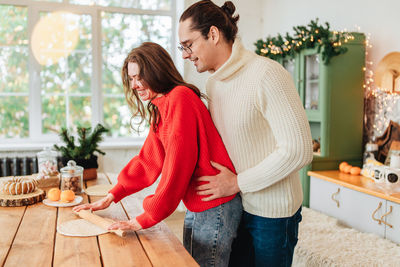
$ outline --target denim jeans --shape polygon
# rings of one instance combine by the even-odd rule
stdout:
[[[223,267],[228,266],[231,250],[233,240],[236,236],[242,214],[242,208],[241,199],[238,194],[235,198],[230,201],[208,210],[201,212],[193,212],[187,211],[184,222],[183,240],[184,246],[187,250],[201,267],[213,267],[211,266]]]
[[[297,243],[298,237],[298,230],[299,224],[302,219],[301,208],[291,217],[279,218],[269,218],[253,215],[244,211],[242,217],[238,232],[238,236],[234,241],[232,247],[232,252],[229,266],[234,267],[271,266],[275,267],[284,266],[284,267],[291,266],[293,257],[294,249]]]

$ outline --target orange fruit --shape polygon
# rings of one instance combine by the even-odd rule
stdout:
[[[350,170],[350,174],[353,175],[359,175],[361,171],[362,170],[358,167],[352,167]]]
[[[61,193],[61,201],[64,202],[68,202],[73,201],[75,197],[75,193],[71,190],[63,190]]]
[[[61,193],[60,189],[56,188],[53,188],[48,191],[48,199],[50,199],[52,201],[58,201],[60,199],[60,195]]]
[[[349,175],[351,168],[354,166],[350,165],[346,165],[343,169],[344,174],[345,173],[348,173]]]
[[[344,171],[344,167],[350,165],[346,162],[341,162],[339,165],[339,169],[342,173]]]

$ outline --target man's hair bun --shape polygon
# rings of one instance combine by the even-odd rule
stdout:
[[[235,5],[230,1],[226,1],[221,7],[222,10],[227,14],[231,21],[235,24],[239,19],[239,15],[233,16],[234,13],[236,9]]]

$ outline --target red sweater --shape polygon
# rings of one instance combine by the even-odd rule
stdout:
[[[234,195],[209,201],[201,201],[205,196],[198,195],[195,188],[200,184],[195,178],[207,175],[215,175],[220,172],[213,168],[209,161],[213,161],[225,166],[234,172],[234,168],[219,134],[213,123],[210,115],[206,107],[199,97],[190,89],[184,86],[177,86],[167,94],[151,101],[158,107],[161,118],[156,132],[151,128],[142,148],[139,154],[132,159],[123,169],[119,175],[117,185],[110,191],[115,197],[114,202],[118,202],[124,197],[146,188],[155,182],[161,173],[161,178],[155,193],[145,198],[143,203],[144,213],[135,218],[143,228],[148,228],[160,222],[174,212],[182,199],[189,211],[200,212],[212,208],[229,201],[234,198]]]

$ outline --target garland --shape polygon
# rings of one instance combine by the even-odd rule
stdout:
[[[323,61],[325,65],[329,64],[331,58],[338,55],[343,54],[348,50],[341,44],[350,40],[354,40],[354,36],[348,32],[344,32],[330,31],[330,27],[329,23],[325,23],[326,26],[318,25],[318,17],[314,22],[313,20],[306,26],[301,26],[293,27],[295,34],[292,38],[287,32],[285,37],[279,34],[277,37],[269,37],[264,41],[260,38],[254,45],[257,47],[255,52],[259,55],[271,58],[271,59],[278,60],[286,58],[294,58],[295,54],[305,49],[317,47],[319,53],[321,52]]]

